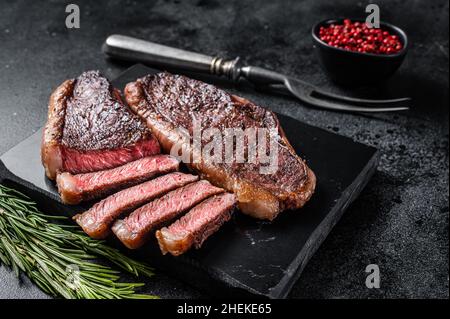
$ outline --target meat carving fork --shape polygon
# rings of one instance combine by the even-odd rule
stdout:
[[[170,47],[123,35],[111,35],[106,39],[102,49],[105,54],[111,57],[130,61],[141,62],[161,67],[166,67],[181,70],[216,75],[222,75],[234,81],[244,78],[255,85],[274,91],[283,91],[314,107],[343,112],[388,112],[408,110],[407,104],[411,98],[403,98],[383,100],[377,100],[353,98],[329,93],[298,79],[255,66],[242,66],[239,62],[239,58],[228,60]]]

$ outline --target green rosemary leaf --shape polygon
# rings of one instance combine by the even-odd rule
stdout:
[[[22,262],[20,256],[16,250],[16,249],[10,242],[9,243],[5,237],[1,237],[0,239],[3,245],[3,246],[8,253],[11,259],[16,266],[23,271],[25,271],[25,267],[24,267]]]
[[[56,296],[57,295],[53,290],[46,282],[44,278],[36,271],[32,271],[29,275],[32,280],[38,285],[40,289],[42,289],[45,293]]]
[[[8,257],[4,254],[1,248],[3,246],[0,246],[0,259],[1,263],[5,264],[6,266],[10,266],[10,261]]]
[[[38,270],[46,281],[56,292],[62,296],[67,299],[73,299],[73,295],[69,292],[71,291],[63,288],[58,281],[53,278],[44,270],[40,267],[38,267]]]
[[[47,215],[39,211],[35,203],[30,199],[16,190],[0,185],[0,263],[12,268],[18,277],[22,271],[45,292],[54,296],[61,296],[65,298],[130,298],[147,299],[156,297],[136,293],[136,289],[142,286],[142,283],[129,283],[119,282],[119,276],[120,272],[98,262],[98,256],[103,258],[132,274],[137,275],[153,276],[153,269],[145,264],[136,261],[124,255],[117,250],[107,245],[102,241],[91,239],[82,232],[72,226],[53,223],[53,220],[67,220],[67,217]]]

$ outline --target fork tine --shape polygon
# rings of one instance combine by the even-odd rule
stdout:
[[[313,89],[309,93],[303,94],[299,94],[294,90],[291,91],[286,85],[282,84],[269,84],[271,85],[260,86],[260,88],[264,88],[268,89],[273,92],[284,93],[290,94],[299,99],[307,103],[312,106],[315,106],[319,108],[332,110],[337,111],[351,112],[355,113],[362,112],[367,113],[390,112],[404,111],[409,110],[409,107],[400,106],[384,107],[379,107],[367,105],[369,107],[360,106],[346,102],[344,98],[341,103],[330,100],[326,100],[322,98],[318,98],[312,95]],[[408,100],[409,98],[404,99],[395,99],[398,100]],[[370,101],[382,101],[380,100],[367,100]],[[376,103],[371,105],[377,105]]]
[[[345,103],[346,102],[341,103],[332,101],[323,100],[315,97],[311,95],[303,98],[304,101],[309,104],[314,105],[321,108],[332,110],[348,112],[361,112],[368,113],[389,112],[393,112],[409,110],[409,108],[400,106],[394,107],[396,106],[388,107],[367,107],[349,104]]]
[[[344,96],[322,91],[323,90],[314,89],[311,95],[318,95],[317,97],[321,96],[339,101],[352,103],[355,104],[363,104],[368,106],[371,105],[390,105],[392,106],[398,104],[406,106],[407,103],[411,101],[411,98],[407,97],[403,98],[375,100],[371,99],[365,99],[355,98]]]
[[[277,85],[270,85],[267,87],[281,91],[286,92],[286,90],[299,99],[303,101],[312,106],[324,109],[345,112],[357,113],[361,112],[368,113],[389,112],[393,112],[409,110],[409,107],[372,107],[368,106],[368,107],[353,105],[344,101],[342,102],[327,100],[315,97],[312,94],[313,90],[306,92],[300,93],[293,89],[289,81],[286,81],[284,87]]]

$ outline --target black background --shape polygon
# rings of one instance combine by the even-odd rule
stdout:
[[[99,69],[110,78],[115,77],[128,66],[105,60],[100,51],[101,43],[110,33],[121,33],[196,51],[229,57],[240,56],[247,62],[297,76],[331,91],[371,97],[391,97],[409,95],[416,100],[412,111],[395,115],[358,116],[314,110],[293,100],[252,91],[247,88],[230,87],[230,91],[246,90],[246,95],[258,103],[313,125],[318,126],[380,148],[382,155],[380,168],[364,192],[342,219],[313,258],[291,293],[291,297],[321,298],[410,297],[448,297],[448,1],[376,1],[381,9],[381,19],[402,27],[410,37],[411,48],[402,67],[392,79],[377,87],[343,90],[332,84],[321,70],[314,55],[309,32],[312,25],[319,20],[341,16],[356,17],[364,15],[366,1],[199,1],[115,1],[88,3],[76,1],[81,10],[81,30],[68,30],[65,26],[65,1],[1,1],[0,6],[0,153],[4,152],[41,127],[46,117],[46,106],[35,102],[47,99],[50,93],[59,83],[88,69]],[[0,271],[0,297],[15,298],[46,297],[26,280],[19,284],[12,273],[2,267]],[[164,297],[208,297],[201,293],[160,273],[148,283],[154,293]],[[381,289],[365,288],[365,266],[370,263],[379,264],[381,271]]]

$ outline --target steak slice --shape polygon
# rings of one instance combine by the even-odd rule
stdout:
[[[110,228],[114,221],[124,213],[128,212],[168,192],[198,180],[198,176],[191,175],[178,172],[174,172],[137,185],[123,190],[112,195],[104,199],[97,203],[84,213],[74,216],[74,220],[80,225],[86,234],[95,239],[102,239],[107,237],[110,232]]]
[[[135,185],[147,180],[157,175],[179,170],[179,161],[173,157],[166,155],[155,155],[150,157],[146,157],[109,170],[73,175],[67,172],[63,173],[57,175],[57,186],[63,202],[67,204],[77,204],[83,201],[97,198],[108,195],[120,189]]]
[[[170,192],[163,196],[139,208],[133,212],[123,220],[117,220],[113,225],[112,230],[115,234],[122,242],[126,246],[131,249],[135,249],[141,247],[145,242],[150,233],[176,218],[181,214],[203,200],[211,196],[224,192],[224,190],[214,186],[204,179]]]
[[[257,218],[273,220],[279,212],[285,209],[294,209],[302,207],[310,198],[314,192],[316,181],[315,175],[295,152],[286,137],[275,114],[247,100],[227,93],[211,85],[184,76],[160,73],[155,75],[149,75],[127,85],[125,89],[126,101],[135,112],[143,118],[166,152],[171,152],[174,147],[187,149],[192,153],[187,157],[191,162],[186,164],[204,179],[235,194],[241,211]],[[179,128],[183,128],[193,136],[195,120],[200,128],[214,128],[221,133],[231,128],[250,129],[264,129],[273,132],[265,137],[274,139],[277,150],[276,171],[268,173],[260,173],[264,163],[259,155],[255,161],[240,162],[234,159],[228,162],[206,160],[201,152],[196,148],[191,147],[191,142],[184,137]],[[191,160],[193,152],[201,153],[200,161]],[[203,149],[210,141],[202,136],[200,145]],[[252,146],[247,137],[245,144],[249,150]],[[247,159],[249,155],[244,153]]]
[[[160,153],[159,143],[150,133],[144,122],[137,116],[123,103],[119,91],[113,88],[107,79],[101,76],[98,71],[89,71],[82,74],[75,80],[68,80],[61,84],[51,95],[48,107],[48,119],[43,131],[43,135],[41,147],[41,157],[47,177],[54,180],[58,172],[69,172],[73,174],[96,171],[116,167],[140,158]]]
[[[175,256],[181,255],[193,246],[198,250],[205,240],[214,233],[226,222],[231,218],[236,201],[234,194],[226,193],[210,197],[193,208],[186,214],[169,226],[157,231],[156,234],[160,248],[163,254],[170,253]]]

